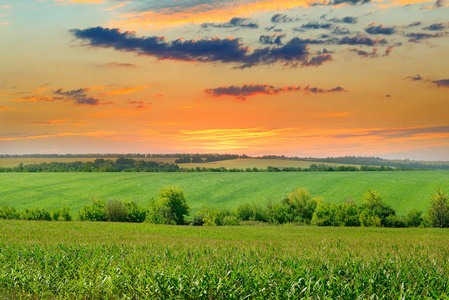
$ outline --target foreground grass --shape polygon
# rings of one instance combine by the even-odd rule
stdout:
[[[305,188],[314,196],[323,197],[325,202],[342,203],[347,199],[352,197],[357,203],[362,204],[362,195],[369,189],[378,191],[388,205],[392,206],[399,215],[405,215],[412,209],[427,211],[431,197],[436,187],[449,192],[449,171],[409,171],[405,172],[304,172],[282,173],[160,173],[0,173],[0,206],[7,205],[20,210],[36,207],[51,209],[58,209],[63,206],[69,206],[74,214],[85,205],[89,203],[89,196],[100,195],[104,200],[117,199],[124,201],[134,200],[146,206],[150,197],[157,198],[160,190],[169,185],[178,186],[185,191],[193,214],[204,206],[233,209],[242,203],[254,203],[264,205],[270,200],[277,202],[286,194],[300,187]]]
[[[401,299],[448,298],[449,288],[449,231],[434,229],[333,228],[284,226],[220,227],[184,227],[110,223],[0,221],[0,298],[29,298],[112,299],[132,298],[171,299],[297,299],[301,298],[322,299],[357,299],[362,298]]]

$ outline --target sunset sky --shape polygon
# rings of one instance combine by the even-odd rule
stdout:
[[[268,154],[321,157],[353,155],[430,160],[449,160],[449,5],[449,1],[401,0],[301,0],[239,0],[0,0],[0,153],[229,153],[256,155]]]

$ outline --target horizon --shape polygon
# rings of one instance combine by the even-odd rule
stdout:
[[[4,0],[0,6],[0,33],[2,40],[0,53],[0,154],[119,153],[244,153],[251,156],[269,155],[318,158],[353,156],[422,161],[449,161],[449,121],[447,117],[449,82],[449,19],[448,0],[295,0],[277,1],[255,0],[165,0],[26,0],[22,1]]]

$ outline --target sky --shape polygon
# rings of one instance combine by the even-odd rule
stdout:
[[[0,0],[0,154],[51,153],[226,153],[256,155],[268,154],[305,157],[362,156],[424,160],[449,160],[449,1],[403,0],[239,0]]]

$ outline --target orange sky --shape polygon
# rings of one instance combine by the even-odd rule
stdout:
[[[326,1],[234,1],[194,0],[140,1],[85,0],[7,1],[0,6],[0,33],[2,40],[0,51],[0,153],[101,153],[106,152],[175,153],[235,153],[253,155],[274,154],[298,156],[329,156],[360,155],[431,160],[449,160],[449,122],[446,114],[449,104],[448,7],[444,1],[370,1],[366,0]]]

